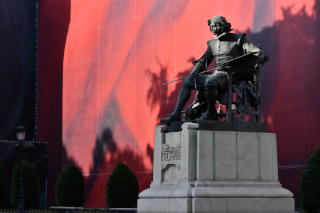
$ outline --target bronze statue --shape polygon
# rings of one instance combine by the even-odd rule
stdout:
[[[216,16],[208,20],[208,23],[210,30],[214,35],[214,39],[207,42],[208,47],[202,57],[194,62],[193,61],[194,66],[189,76],[185,78],[174,111],[165,118],[160,121],[166,124],[175,121],[180,121],[181,112],[191,95],[191,90],[198,90],[206,103],[206,107],[205,111],[199,119],[200,120],[218,120],[218,115],[215,106],[216,100],[219,100],[225,93],[227,85],[227,71],[234,70],[239,67],[246,68],[246,64],[236,63],[236,65],[229,62],[247,55],[252,55],[263,64],[267,59],[262,50],[246,38],[245,34],[241,34],[229,33],[232,30],[231,25],[223,16]],[[211,74],[202,72],[206,71],[213,59],[215,59],[216,65],[215,71]],[[238,80],[248,80],[248,76],[239,74],[237,78]]]

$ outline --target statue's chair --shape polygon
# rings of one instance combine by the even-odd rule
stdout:
[[[255,57],[253,56],[243,64],[244,66],[227,70],[228,84],[226,93],[224,98],[220,100],[220,104],[226,105],[226,112],[224,113],[220,110],[218,110],[221,118],[225,116],[225,120],[228,121],[234,120],[234,115],[238,114],[240,117],[245,114],[250,115],[254,117],[256,122],[261,122],[260,105],[261,101],[260,94],[260,89],[262,77],[263,64]]]
[[[228,121],[241,120],[244,115],[250,115],[254,117],[256,122],[261,122],[260,107],[260,88],[262,77],[263,64],[254,56],[250,56],[245,59],[247,60],[242,60],[241,63],[237,62],[239,64],[230,64],[230,68],[226,67],[225,71],[227,72],[228,84],[224,91],[220,91],[220,95],[217,102],[219,104],[218,111],[217,109],[219,119]],[[185,112],[185,120],[193,120],[200,116],[206,109],[205,99],[202,91],[198,91],[195,99],[192,105],[188,106]]]

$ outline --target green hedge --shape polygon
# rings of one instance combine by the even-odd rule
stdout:
[[[109,207],[114,208],[131,208],[136,207],[139,190],[138,185],[137,179],[134,173],[130,169],[129,167],[122,163],[119,163],[111,175],[106,186],[106,201]]]
[[[66,206],[79,207],[83,205],[84,199],[84,180],[82,172],[77,166],[73,165],[70,165],[66,167],[66,168],[59,177],[57,183],[55,192],[56,198],[56,203],[61,206]]]
[[[25,207],[28,208],[36,208],[39,206],[40,192],[40,183],[38,175],[37,175],[35,167],[30,163],[24,160],[23,165],[23,175],[24,189]],[[11,201],[13,206],[16,207],[18,206],[20,190],[20,163],[15,163],[13,167],[12,174],[11,189],[10,198],[11,196]]]
[[[316,213],[320,208],[320,146],[317,146],[311,155],[306,167],[304,170],[302,177],[301,187],[301,191],[302,203],[304,210],[308,213]]]
[[[5,190],[6,192],[5,188],[4,173],[3,167],[0,161],[0,208],[4,208],[5,206],[5,201],[6,199]]]

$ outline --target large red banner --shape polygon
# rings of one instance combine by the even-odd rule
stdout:
[[[320,120],[316,118],[317,111],[320,107],[318,82],[320,78],[320,74],[317,69],[319,54],[319,1],[313,0],[298,1],[282,0],[261,1],[257,0],[200,0],[95,0],[91,1],[79,0],[42,0],[40,6],[39,62],[40,66],[40,91],[39,128],[41,140],[49,141],[50,176],[53,180],[67,162],[72,162],[81,167],[86,178],[86,206],[105,206],[104,190],[107,179],[117,162],[124,162],[132,168],[139,179],[140,189],[146,188],[151,180],[154,129],[161,118],[171,111],[175,103],[180,83],[162,87],[162,83],[188,74],[192,66],[191,61],[201,56],[212,36],[207,25],[207,20],[216,15],[224,15],[232,24],[234,32],[247,33],[248,38],[259,44],[271,58],[270,62],[266,65],[262,84],[263,104],[263,119],[270,131],[276,132],[278,139],[278,155],[281,179],[284,185],[297,192],[301,170],[307,159],[310,148],[320,140]]]

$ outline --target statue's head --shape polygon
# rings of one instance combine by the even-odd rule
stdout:
[[[208,24],[210,28],[210,31],[214,33],[216,35],[220,35],[222,33],[227,32],[227,33],[231,31],[232,30],[231,25],[229,22],[227,22],[226,18],[222,16],[216,16],[208,20]]]

